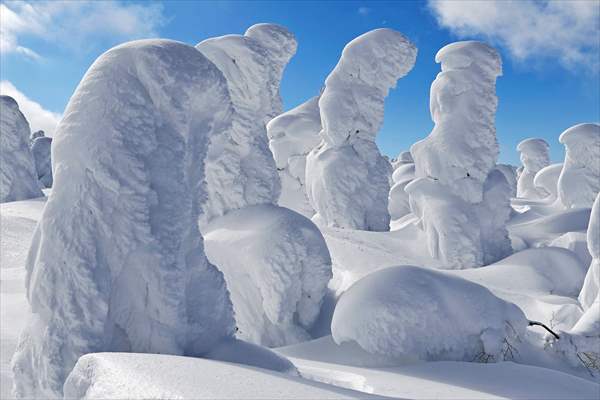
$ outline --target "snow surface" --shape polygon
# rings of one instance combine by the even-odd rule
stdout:
[[[0,162],[2,166],[0,173],[0,203],[41,197],[42,193],[37,177],[34,160],[29,147],[30,128],[26,119],[21,112],[17,103],[12,97],[1,95],[0,100]]]
[[[98,58],[83,78],[70,101],[55,134],[52,147],[54,187],[35,233],[27,263],[27,296],[33,312],[26,329],[22,332],[13,363],[16,396],[51,398],[61,397],[64,380],[81,355],[97,351],[123,351],[199,355],[206,353],[219,341],[234,334],[233,310],[223,276],[204,256],[202,237],[196,224],[205,192],[203,181],[207,142],[212,135],[227,127],[232,111],[225,79],[218,69],[193,47],[169,40],[141,40],[117,46]]]
[[[52,187],[52,175],[51,152],[51,148],[52,138],[43,136],[35,139],[31,146],[31,150],[34,160],[38,178],[41,184],[46,188]]]
[[[308,154],[306,162],[306,189],[309,201],[324,226],[377,231],[389,231],[388,195],[390,187],[391,165],[380,153],[374,140],[383,122],[384,102],[390,89],[395,87],[397,80],[406,75],[414,66],[417,50],[413,44],[399,32],[389,29],[376,29],[359,36],[346,45],[336,66],[327,78],[319,101],[322,129],[320,133],[321,143]]]
[[[536,175],[540,170],[549,165],[550,161],[549,152],[549,145],[545,140],[536,138],[529,138],[520,142],[517,146],[517,151],[520,152],[520,157],[523,167],[518,179],[517,188],[517,196],[524,198],[543,198],[551,194],[543,190],[543,188],[538,188],[534,183],[534,179]]]

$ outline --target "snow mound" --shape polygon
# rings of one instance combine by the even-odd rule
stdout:
[[[31,146],[31,150],[35,163],[38,178],[42,185],[47,188],[52,187],[52,176],[51,153],[51,148],[52,138],[43,136],[35,139]]]
[[[43,196],[37,177],[34,160],[29,147],[30,127],[25,117],[21,112],[17,103],[12,97],[1,95],[0,100],[0,162],[2,166],[0,173],[0,203],[34,198]]]
[[[517,146],[517,151],[520,152],[520,158],[523,165],[523,169],[519,176],[517,184],[517,197],[536,199],[545,197],[550,193],[545,191],[541,188],[537,188],[534,183],[534,177],[541,169],[549,165],[550,161],[549,152],[549,145],[545,140],[536,138],[529,138],[520,142]]]
[[[224,274],[234,307],[238,329],[237,336],[245,340],[271,347],[295,343],[309,339],[308,331],[318,317],[327,285],[332,276],[330,256],[324,238],[316,226],[307,218],[291,210],[273,205],[259,205],[233,211],[209,224],[204,230],[206,251],[209,258]]]
[[[229,35],[204,40],[195,47],[216,65],[226,78],[233,107],[232,125],[220,134],[211,138],[206,164],[207,200],[203,209],[202,225],[230,211],[250,205],[276,203],[281,191],[280,181],[272,154],[268,146],[266,123],[282,111],[279,87],[284,67],[296,51],[296,42],[293,35],[281,26],[270,24],[260,24],[249,28],[245,35]]]
[[[413,44],[399,32],[389,29],[377,29],[359,36],[346,45],[338,63],[326,80],[319,102],[322,127],[320,134],[322,142],[307,155],[306,176],[306,188],[309,201],[323,224],[332,227],[378,231],[389,230],[388,196],[390,187],[391,165],[380,153],[374,140],[383,122],[384,102],[390,89],[395,87],[397,80],[406,75],[414,66],[417,50]]]
[[[566,130],[560,135],[559,140],[566,148],[565,161],[558,182],[559,197],[563,205],[568,208],[590,207],[600,190],[600,124],[594,123],[582,123],[574,126]]]
[[[372,273],[356,283],[341,296],[333,315],[332,334],[334,341],[339,344],[350,341],[358,343],[364,350],[399,362],[414,360],[452,360],[461,361],[490,360],[499,361],[505,359],[506,345],[524,334],[528,322],[519,308],[496,297],[485,287],[445,273],[413,266],[402,266],[388,268]]]
[[[533,182],[534,186],[539,190],[542,190],[548,193],[547,201],[555,201],[558,197],[558,181],[563,167],[563,163],[556,163],[547,166],[538,171],[535,176]]]
[[[204,194],[204,162],[208,140],[229,124],[231,105],[225,79],[219,70],[197,50],[185,44],[167,40],[140,40],[118,46],[101,55],[89,69],[71,98],[55,134],[53,146],[54,186],[34,236],[27,264],[27,295],[33,311],[28,327],[23,331],[13,361],[16,395],[20,397],[58,398],[63,396],[63,383],[80,356],[90,352],[113,351],[200,355],[207,352],[218,342],[234,334],[233,310],[223,276],[205,257],[202,238],[196,223]]]
[[[598,194],[594,202],[589,222],[587,233],[587,239],[588,247],[592,260],[591,264],[587,272],[581,292],[579,296],[579,300],[584,310],[589,309],[594,301],[600,301],[600,194]],[[600,319],[600,314],[597,315]]]
[[[313,216],[315,212],[308,200],[305,187],[306,177],[306,156],[320,141],[321,122],[318,103],[320,96],[316,96],[301,105],[274,118],[267,124],[267,131],[269,139],[269,145],[274,157],[281,181],[281,194],[278,201],[280,206],[289,208],[309,218]]]

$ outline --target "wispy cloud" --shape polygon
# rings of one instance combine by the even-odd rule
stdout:
[[[571,70],[582,68],[592,71],[597,71],[600,61],[600,2],[596,0],[572,0],[568,1],[526,0],[511,1],[471,0],[452,1],[448,0],[429,0],[429,7],[437,19],[439,24],[461,37],[481,35],[490,41],[506,48],[515,59],[521,61],[537,58],[558,60],[563,67]]]
[[[126,40],[138,38],[156,36],[158,28],[165,23],[161,4],[156,2],[134,3],[114,0],[108,1],[55,1],[11,1],[0,3],[0,54],[17,53],[32,59],[40,59],[40,52],[23,45],[24,39],[33,38],[62,48],[75,49],[85,48],[87,43],[97,40],[107,39]]]
[[[52,136],[61,118],[61,115],[45,109],[38,103],[30,99],[16,88],[10,81],[2,80],[0,83],[0,94],[13,97],[17,102],[21,111],[25,116],[29,123],[32,131],[44,130],[47,136]]]
[[[358,8],[358,14],[364,16],[366,16],[370,14],[371,10],[370,8],[363,6],[362,6]]]

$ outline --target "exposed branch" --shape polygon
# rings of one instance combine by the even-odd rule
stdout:
[[[542,327],[550,333],[557,339],[560,339],[560,336],[544,324],[540,322],[536,321],[529,321],[529,326],[540,326]]]

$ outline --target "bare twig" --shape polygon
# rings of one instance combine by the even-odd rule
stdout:
[[[536,321],[529,321],[529,326],[540,326],[542,327],[550,333],[557,339],[560,339],[560,336],[544,324],[540,322]]]

